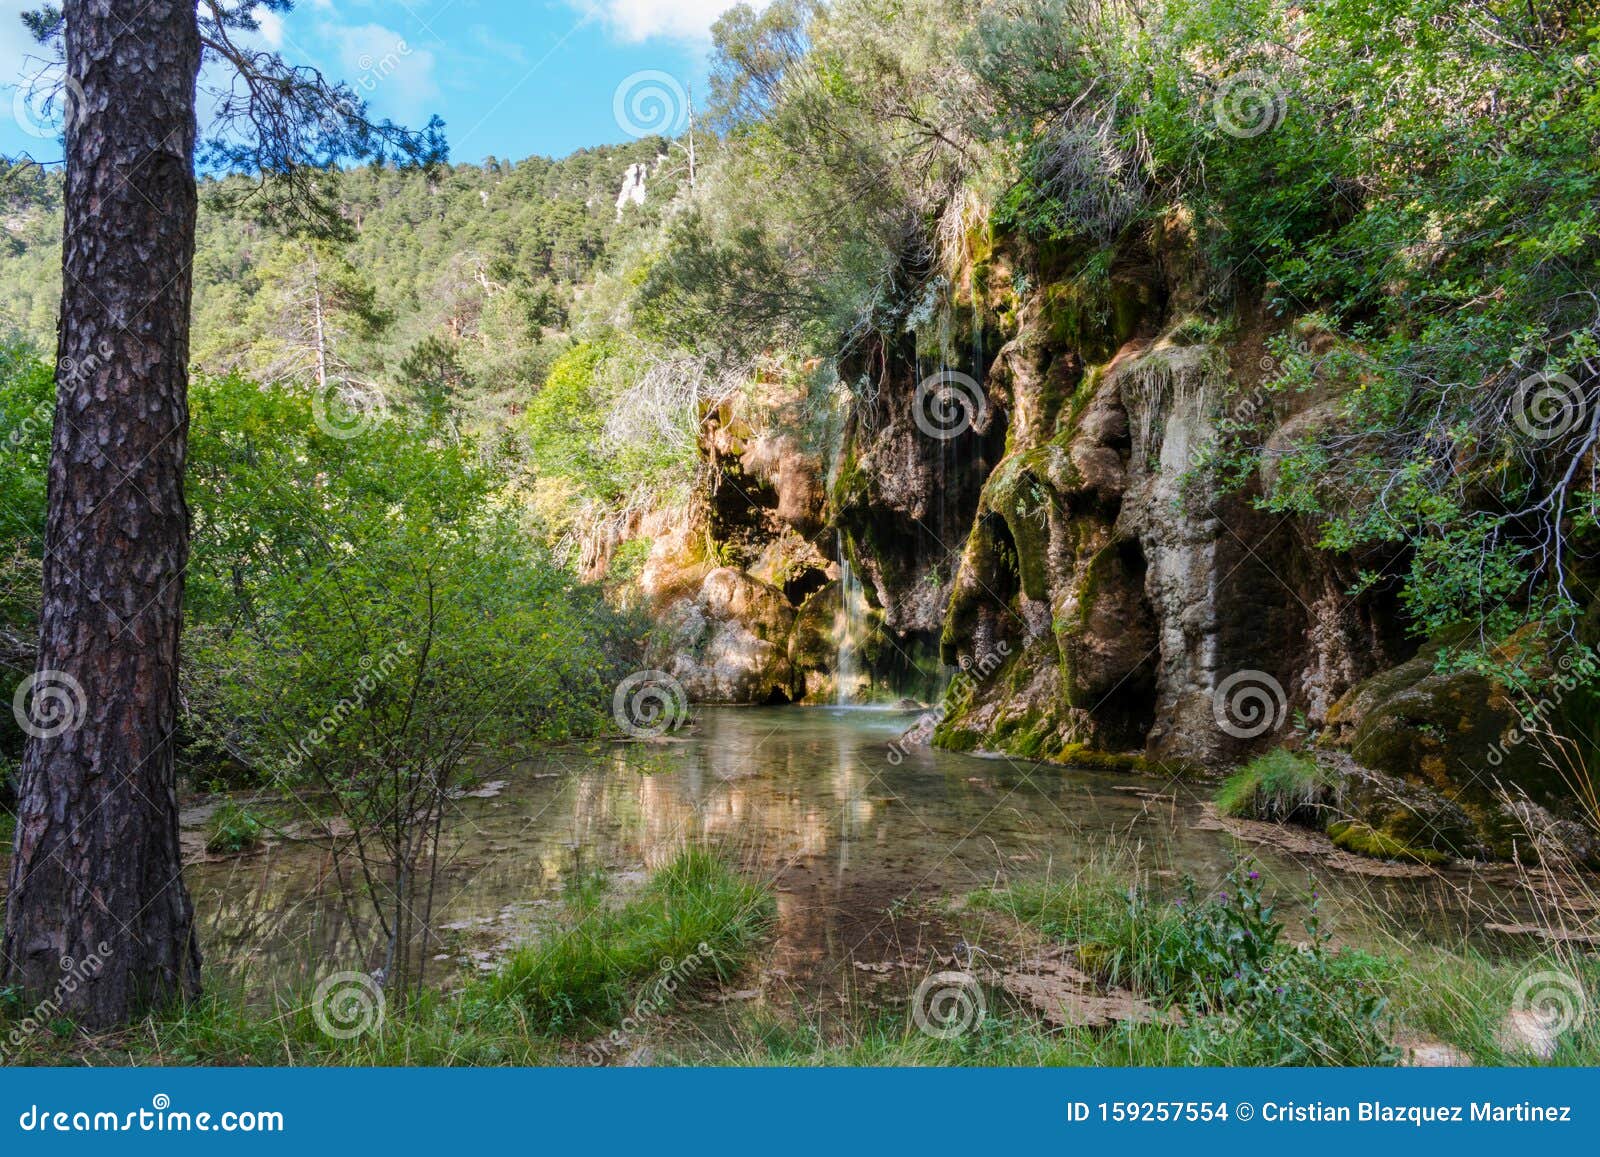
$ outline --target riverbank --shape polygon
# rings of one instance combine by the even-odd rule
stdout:
[[[882,959],[860,959],[827,995],[789,982],[773,935],[781,900],[774,887],[702,849],[688,849],[638,887],[619,894],[599,873],[573,880],[548,931],[481,975],[458,975],[398,1008],[366,973],[331,973],[312,989],[249,994],[226,976],[195,1006],[104,1036],[83,1035],[47,1008],[23,1009],[12,993],[0,1001],[0,1043],[9,1064],[170,1065],[889,1065],[1594,1065],[1600,1062],[1600,1020],[1589,1014],[1600,986],[1600,965],[1593,953],[1556,944],[1536,953],[1498,956],[1395,937],[1379,952],[1345,946],[1319,915],[1320,895],[1299,898],[1306,916],[1295,927],[1250,860],[1242,860],[1214,893],[1186,879],[1170,901],[1128,845],[1110,845],[1074,873],[902,906],[895,921],[955,937],[948,953],[905,952]]]

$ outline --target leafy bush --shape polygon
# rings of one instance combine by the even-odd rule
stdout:
[[[1187,977],[1190,1045],[1201,1059],[1223,1048],[1229,1064],[1318,1065],[1393,1064],[1399,1056],[1385,1034],[1387,1000],[1361,969],[1329,949],[1330,935],[1322,929],[1314,893],[1306,924],[1307,942],[1298,948],[1281,944],[1282,926],[1264,895],[1259,874],[1246,864],[1236,867],[1217,896],[1200,900],[1191,881],[1186,890],[1185,923],[1188,934],[1171,966],[1175,977]]]
[[[206,851],[219,854],[236,854],[250,849],[260,842],[265,826],[257,816],[246,808],[231,800],[221,804],[213,814],[208,822]]]
[[[305,394],[228,379],[198,381],[191,491],[196,520],[186,694],[194,752],[222,752],[289,792],[318,789],[362,840],[355,844],[367,872],[399,883],[362,901],[380,904],[392,990],[400,1000],[427,967],[420,947],[431,911],[434,838],[451,794],[471,759],[513,757],[532,743],[594,734],[609,725],[610,692],[629,657],[633,625],[610,612],[598,590],[581,585],[526,533],[505,478],[466,441],[443,437],[436,423],[411,424],[403,411],[344,430],[329,423]]]

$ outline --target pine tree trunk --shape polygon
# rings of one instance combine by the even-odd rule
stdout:
[[[198,990],[199,957],[191,903],[182,880],[173,764],[182,589],[188,549],[188,513],[182,489],[187,437],[187,360],[196,210],[194,94],[201,50],[194,0],[66,0],[67,73],[81,89],[69,108],[62,301],[35,718],[20,777],[16,841],[5,926],[4,978],[44,998],[55,995],[70,971],[87,977],[59,995],[62,1012],[89,1027],[106,1027]]]

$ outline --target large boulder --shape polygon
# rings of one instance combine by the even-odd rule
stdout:
[[[782,591],[733,568],[721,567],[708,573],[696,597],[673,605],[662,618],[663,638],[655,650],[655,663],[678,680],[691,700],[704,703],[755,704],[787,702],[796,696],[795,675],[788,648],[796,613]]]
[[[1563,670],[1534,649],[1521,649],[1514,657],[1542,691],[1540,700],[1525,701],[1497,678],[1449,664],[1447,641],[1426,645],[1415,658],[1358,684],[1331,708],[1325,743],[1343,748],[1367,772],[1356,778],[1346,805],[1352,818],[1396,842],[1458,855],[1534,861],[1565,858],[1594,864],[1600,859],[1600,836],[1583,822],[1569,768],[1526,725],[1529,715],[1544,721],[1535,727],[1558,725],[1563,696],[1574,688]]]

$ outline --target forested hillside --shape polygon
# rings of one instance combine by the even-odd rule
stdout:
[[[368,167],[325,175],[346,227],[344,236],[316,240],[289,236],[258,217],[247,178],[230,178],[205,184],[196,258],[195,365],[202,373],[223,374],[237,370],[269,384],[305,380],[322,358],[331,375],[398,394],[395,400],[445,406],[464,414],[475,429],[501,425],[525,403],[565,344],[577,304],[611,250],[625,249],[654,228],[686,171],[666,155],[668,142],[655,138],[629,145],[585,150],[556,162],[544,158],[449,165],[429,174]],[[3,173],[6,241],[0,259],[0,317],[10,333],[51,349],[60,294],[61,173],[20,166]],[[626,172],[634,163],[650,166],[645,203],[617,204]],[[325,327],[320,351],[315,328],[319,303]]]

